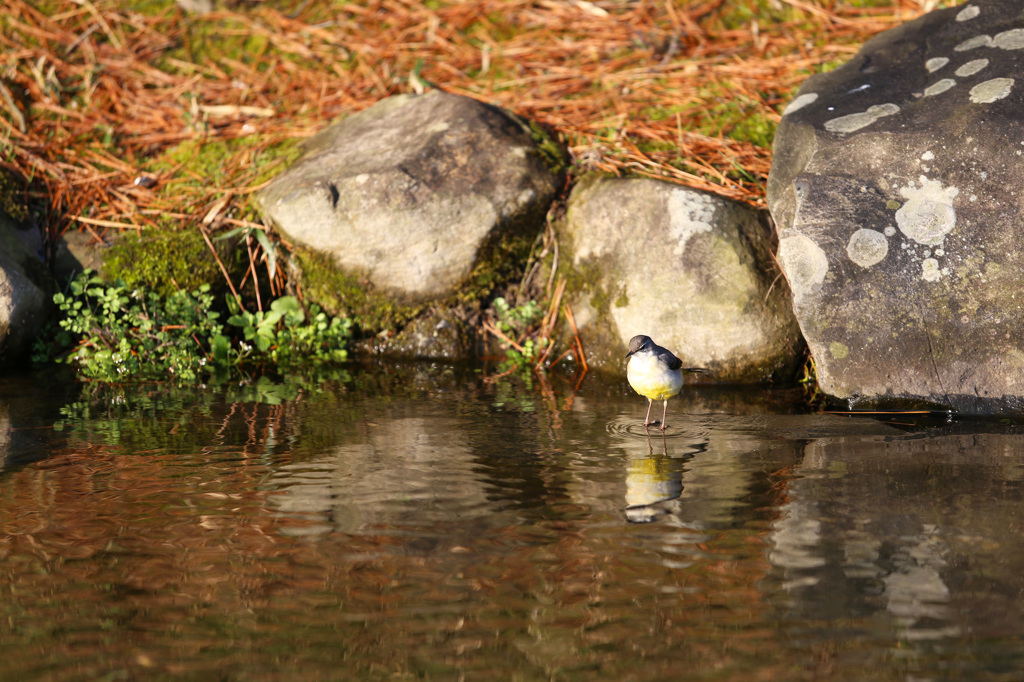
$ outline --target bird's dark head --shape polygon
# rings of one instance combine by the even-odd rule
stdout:
[[[632,338],[629,343],[629,351],[625,357],[628,358],[640,351],[653,345],[653,342],[651,338],[645,335],[637,335]]]

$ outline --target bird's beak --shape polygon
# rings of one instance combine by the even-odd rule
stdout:
[[[627,359],[633,355],[634,353],[634,351],[630,351],[625,355],[625,359]]]

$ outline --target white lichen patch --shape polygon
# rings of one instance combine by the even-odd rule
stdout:
[[[1008,96],[1015,82],[1014,78],[996,78],[984,82],[977,85],[970,90],[970,101],[977,104],[985,104],[994,102],[1002,99]]]
[[[896,228],[890,225],[885,227],[884,231],[884,235],[888,237],[894,236],[896,232]]]
[[[941,80],[940,80],[928,87],[924,91],[924,95],[925,97],[937,95],[947,91],[956,85],[956,81],[954,79],[946,78]]]
[[[1024,48],[1024,29],[1019,28],[1006,31],[996,35],[993,40],[993,46],[1006,50],[1016,50]]]
[[[960,77],[968,77],[977,73],[988,66],[989,62],[989,59],[977,59],[966,63],[959,67],[955,72],[956,75]]]
[[[884,259],[888,252],[888,241],[882,233],[869,229],[864,228],[857,230],[851,237],[846,248],[849,259],[860,266],[866,268],[873,266]]]
[[[834,133],[850,133],[870,125],[880,118],[893,115],[901,111],[898,105],[891,103],[886,103],[870,107],[865,111],[836,118],[825,123],[825,129]]]
[[[977,6],[969,5],[963,8],[956,16],[956,22],[962,22],[967,21],[976,17],[980,14],[980,10]]]
[[[955,187],[943,188],[941,182],[920,176],[921,187],[912,185],[901,188],[900,192],[908,201],[895,213],[898,228],[909,238],[923,245],[940,245],[948,233],[956,226],[956,213],[952,201],[959,193],[959,189]]]
[[[941,279],[942,273],[937,260],[933,258],[927,258],[922,263],[922,277],[925,281],[934,282]]]
[[[795,295],[802,296],[819,286],[823,282],[828,270],[828,261],[825,252],[812,240],[804,235],[797,235],[779,240],[778,260]]]
[[[942,68],[950,62],[949,58],[943,57],[936,57],[930,59],[925,62],[925,67],[930,74]]]
[[[931,151],[927,151],[922,154],[920,158],[925,161],[930,161],[935,159],[935,154]]]
[[[793,113],[812,103],[817,100],[819,95],[816,93],[807,93],[800,95],[790,102],[783,112],[783,116]]]
[[[675,241],[674,251],[677,256],[682,256],[688,242],[696,233],[712,232],[716,205],[711,196],[682,189],[676,189],[670,194],[667,204],[669,219],[669,233]]]
[[[979,35],[962,42],[953,48],[954,51],[961,52],[984,47],[988,47],[992,45],[993,41],[992,37],[987,35]]]

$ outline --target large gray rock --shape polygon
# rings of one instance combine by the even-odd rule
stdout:
[[[54,310],[52,299],[53,282],[41,260],[29,248],[38,237],[38,231],[31,227],[26,214],[16,216],[5,192],[9,189],[10,176],[4,173],[0,184],[0,209],[0,365],[11,365],[25,360],[34,340]]]
[[[266,214],[291,242],[327,255],[342,271],[357,277],[375,289],[414,301],[443,297],[459,289],[483,257],[507,236],[538,229],[562,180],[564,171],[535,141],[528,126],[507,112],[465,97],[434,91],[421,96],[401,95],[387,99],[324,130],[308,142],[303,157],[273,181],[257,198]]]
[[[590,365],[621,371],[628,339],[644,333],[679,356],[687,366],[708,366],[717,381],[753,382],[791,379],[800,361],[803,344],[790,305],[787,287],[771,260],[772,234],[764,215],[721,197],[657,180],[601,178],[580,183],[571,194],[565,225],[562,259],[572,267],[567,290]]]
[[[922,402],[967,412],[996,413],[1024,408],[1024,184],[1024,5],[1017,0],[978,0],[959,7],[937,11],[873,38],[850,62],[832,72],[809,78],[785,111],[775,139],[774,161],[768,185],[768,203],[780,233],[779,260],[791,284],[796,313],[816,362],[819,383],[826,393],[858,404],[903,405]]]

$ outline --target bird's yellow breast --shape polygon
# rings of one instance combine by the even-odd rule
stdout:
[[[683,384],[683,374],[681,370],[671,370],[654,356],[640,356],[634,355],[629,360],[627,367],[627,378],[632,388],[638,393],[652,400],[665,400],[679,393]]]

